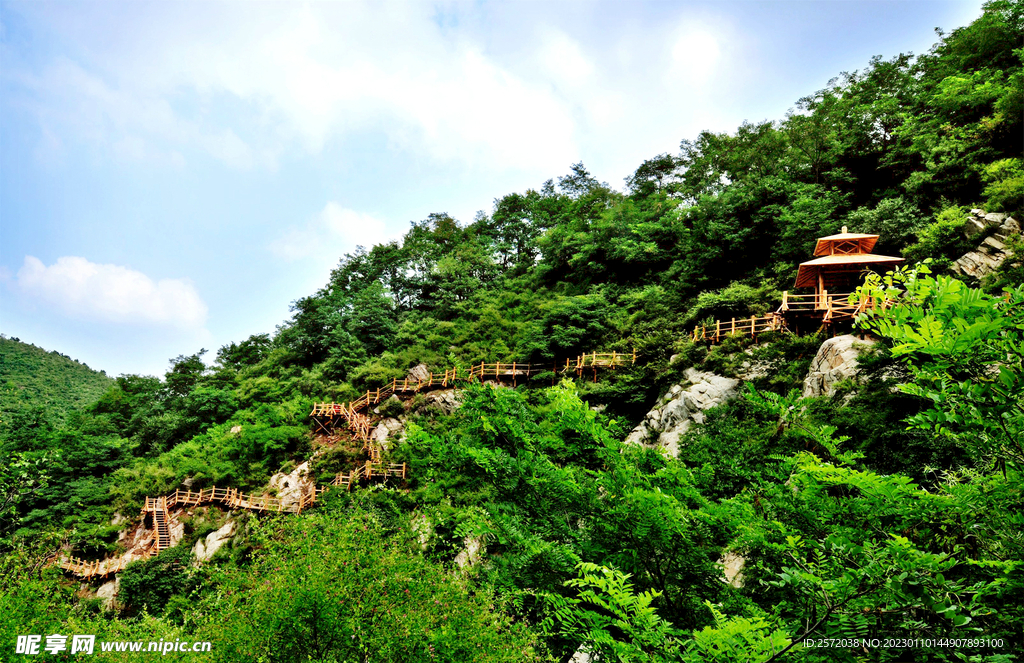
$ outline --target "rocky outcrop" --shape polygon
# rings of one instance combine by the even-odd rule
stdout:
[[[445,414],[451,414],[461,406],[461,399],[455,389],[445,389],[436,391],[428,392],[424,395],[426,403],[433,406]]]
[[[950,267],[954,272],[981,278],[998,269],[1006,259],[1013,256],[1006,246],[1007,239],[1012,235],[1019,235],[1021,231],[1019,223],[1013,218],[1001,213],[986,213],[982,210],[973,209],[963,232],[969,238],[981,237],[995,228],[995,232],[985,237],[974,251],[969,252],[954,262]]]
[[[277,496],[285,501],[298,501],[304,493],[309,489],[313,482],[309,479],[309,465],[308,461],[297,466],[294,470],[287,474],[280,472],[275,474],[270,478],[269,487],[277,492]]]
[[[421,363],[410,369],[407,374],[407,378],[409,382],[423,382],[429,380],[431,373],[427,365]]]
[[[234,536],[236,522],[230,519],[226,524],[219,529],[205,537],[198,540],[193,549],[193,553],[197,563],[204,563],[210,561],[217,551]]]
[[[96,590],[95,597],[102,600],[102,605],[104,610],[114,610],[117,606],[116,599],[119,591],[120,583],[120,578],[116,576],[102,585]]]
[[[820,347],[810,366],[809,372],[804,381],[803,397],[832,396],[835,392],[837,383],[843,380],[856,378],[859,373],[858,359],[861,353],[875,342],[862,340],[852,335],[841,335],[825,341]]]
[[[686,383],[673,386],[658,402],[645,418],[626,438],[626,443],[652,444],[665,449],[673,456],[679,456],[678,440],[695,424],[703,424],[705,411],[736,397],[740,380],[697,371],[691,367],[684,372]]]
[[[485,551],[485,546],[482,537],[469,536],[465,538],[463,542],[464,546],[462,551],[459,552],[454,561],[460,569],[477,565],[481,560]]]
[[[404,434],[405,430],[405,422],[397,418],[392,418],[388,417],[381,420],[371,432],[371,440],[379,445],[386,450],[390,448],[390,441],[397,438],[400,441]]]
[[[745,565],[745,558],[734,552],[727,552],[716,562],[723,567],[724,581],[733,588],[741,589],[744,585],[744,577],[742,571]]]

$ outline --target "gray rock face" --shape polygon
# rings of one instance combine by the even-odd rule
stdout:
[[[964,234],[969,239],[985,233],[991,228],[1000,225],[1007,218],[1006,214],[995,213],[987,214],[984,210],[978,209],[971,209],[967,222],[964,228]]]
[[[463,550],[456,556],[455,561],[456,565],[461,569],[479,564],[485,551],[485,546],[481,537],[475,537],[471,536],[465,538]]]
[[[411,382],[420,382],[427,381],[430,377],[430,371],[426,364],[421,363],[410,369],[407,375],[407,379]]]
[[[716,562],[723,567],[724,579],[726,583],[733,587],[738,589],[744,587],[744,578],[742,571],[745,565],[745,558],[734,552],[727,552]]]
[[[1000,267],[1004,261],[1012,256],[1012,252],[1007,249],[1006,244],[1008,237],[1020,234],[1021,230],[1018,222],[1005,214],[995,213],[986,214],[981,210],[976,209],[971,211],[971,215],[965,228],[965,235],[969,238],[982,236],[995,227],[995,232],[984,238],[975,250],[967,253],[952,264],[951,269],[955,272],[979,278],[986,276]]]
[[[208,562],[223,545],[233,537],[235,529],[235,521],[229,520],[226,524],[216,531],[210,534],[204,539],[197,541],[193,549],[193,553],[197,562],[202,563]]]
[[[447,389],[445,390],[433,391],[425,394],[425,399],[427,403],[435,406],[446,414],[450,414],[461,406],[461,400],[455,389]]]
[[[119,577],[115,576],[116,577],[100,586],[96,591],[96,598],[103,600],[103,606],[104,610],[111,610],[115,609],[117,605],[116,600],[119,591],[120,583]]]
[[[308,476],[309,468],[309,462],[304,462],[296,467],[291,473],[277,473],[272,476],[269,482],[269,488],[277,490],[277,496],[286,502],[298,501],[312,483]]]
[[[380,421],[371,433],[371,440],[377,443],[385,449],[390,448],[390,440],[395,439],[397,435],[399,440],[406,429],[402,420],[394,418],[385,418]]]
[[[679,453],[678,440],[695,424],[703,424],[705,411],[735,398],[738,392],[739,380],[708,373],[699,372],[692,368],[683,373],[691,386],[675,385],[662,397],[641,423],[626,437],[626,443],[653,444],[665,449],[675,458]]]
[[[855,379],[859,372],[858,356],[875,341],[863,341],[851,335],[843,335],[829,339],[822,344],[812,362],[807,376],[804,381],[803,397],[831,396],[836,392],[835,384],[845,379]]]

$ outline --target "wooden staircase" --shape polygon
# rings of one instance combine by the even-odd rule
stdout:
[[[156,498],[146,498],[146,505],[143,510],[143,515],[148,514],[152,516],[153,527],[155,535],[155,552],[158,554],[162,551],[171,547],[171,539],[168,518],[168,506],[166,497],[158,497]]]
[[[526,379],[541,372],[583,374],[584,370],[592,370],[596,379],[597,368],[610,369],[635,364],[636,350],[631,353],[584,353],[573,360],[568,358],[561,369],[556,361],[552,366],[520,362],[482,362],[467,369],[453,368],[443,372],[433,373],[423,380],[393,379],[391,384],[369,391],[356,399],[346,403],[315,403],[309,415],[319,429],[328,434],[340,424],[347,426],[355,438],[364,442],[372,462],[377,463],[382,462],[382,452],[371,440],[374,425],[369,415],[371,406],[376,405],[396,394],[410,395],[431,389],[446,388],[457,383],[466,383],[490,379],[509,382],[515,386],[520,378]]]
[[[297,500],[288,501],[270,496],[242,493],[233,488],[220,488],[214,487],[197,491],[176,490],[163,497],[146,498],[142,513],[143,517],[151,517],[156,543],[146,556],[152,556],[172,547],[169,518],[170,508],[177,506],[198,506],[217,502],[231,509],[240,508],[259,512],[298,513],[315,505],[331,486],[312,486],[300,494]],[[395,478],[404,480],[407,476],[407,465],[403,463],[387,463],[367,461],[350,471],[338,473],[330,485],[350,490],[363,481]],[[124,556],[91,562],[72,557],[51,558],[51,562],[70,573],[84,578],[103,577],[121,572],[129,562]]]

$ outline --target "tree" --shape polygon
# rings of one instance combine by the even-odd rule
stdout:
[[[929,400],[933,407],[912,417],[910,425],[955,438],[981,460],[992,459],[1024,466],[1024,285],[1006,289],[1002,297],[990,295],[949,276],[933,277],[925,264],[869,278],[857,296],[871,300],[876,306],[857,322],[863,328],[874,332],[891,342],[890,352],[904,362],[915,381],[899,386],[904,392]],[[896,297],[899,305],[883,308],[883,302]]]

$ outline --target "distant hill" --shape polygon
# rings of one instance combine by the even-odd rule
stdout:
[[[12,414],[38,406],[45,406],[49,412],[49,418],[55,423],[61,423],[69,412],[83,407],[95,401],[115,381],[102,371],[95,371],[86,365],[56,351],[50,351],[12,338],[0,337],[0,422],[8,422]]]

